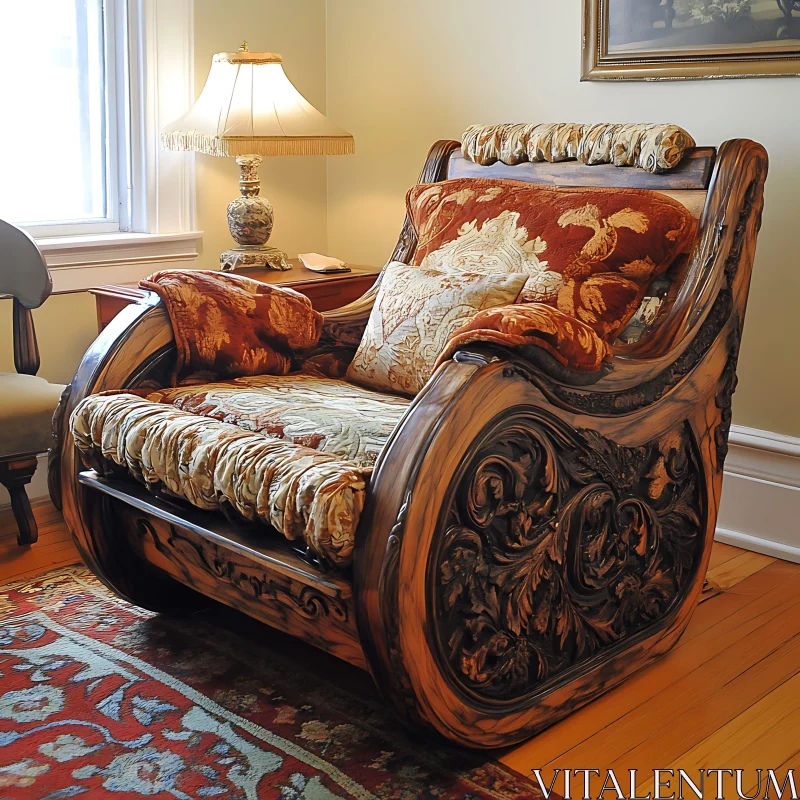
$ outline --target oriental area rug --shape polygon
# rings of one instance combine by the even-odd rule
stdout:
[[[44,800],[122,798],[219,798],[223,800],[313,800],[391,798],[398,800],[541,800],[541,793],[530,781],[481,755],[406,733],[370,689],[358,690],[371,682],[361,673],[349,680],[338,680],[333,658],[315,651],[297,652],[306,646],[227,609],[217,608],[184,618],[149,614],[114,597],[84,567],[72,567],[0,587],[0,800]]]

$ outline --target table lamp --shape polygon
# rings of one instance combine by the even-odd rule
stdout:
[[[284,73],[281,56],[277,54],[249,52],[246,41],[238,52],[214,54],[210,72],[201,94],[189,111],[162,131],[162,145],[169,150],[195,151],[213,156],[235,157],[240,169],[240,195],[227,206],[227,218],[231,235],[238,246],[220,255],[221,268],[228,272],[239,266],[254,266],[282,270],[290,269],[286,253],[267,245],[274,225],[274,208],[260,193],[258,167],[265,156],[306,155],[342,155],[354,153],[354,138],[332,123],[300,94]]]

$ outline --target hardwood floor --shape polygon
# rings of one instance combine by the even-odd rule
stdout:
[[[756,768],[779,770],[781,777],[790,766],[800,771],[800,583],[800,566],[718,543],[714,545],[706,590],[686,634],[667,656],[620,687],[517,748],[495,755],[523,775],[538,767],[548,783],[554,769],[614,769],[618,776],[636,768],[642,778],[639,795],[654,791],[651,779],[653,769],[681,768],[688,771],[704,768],[744,768],[748,795],[755,792]],[[46,501],[33,506],[40,532],[38,543],[27,549],[16,545],[16,528],[9,510],[0,510],[0,583],[80,561],[60,514]],[[364,677],[358,671],[342,662],[343,679]],[[312,651],[301,647],[297,657]],[[554,791],[564,790],[559,782]]]
[[[619,777],[636,768],[642,778],[639,795],[654,791],[652,777],[653,769],[695,770],[713,768],[745,769],[745,787],[750,780],[755,791],[756,769],[800,769],[800,738],[797,734],[800,715],[800,566],[718,543],[714,547],[706,591],[685,635],[671,652],[654,665],[630,678],[626,683],[526,743],[499,756],[505,764],[526,775],[538,767],[549,784],[554,769],[613,769]],[[562,792],[561,778],[554,789]]]
[[[10,508],[0,509],[0,584],[14,579],[33,575],[62,566],[79,562],[80,557],[60,514],[48,500],[33,502],[34,513],[39,529],[39,539],[34,545],[27,547],[19,547],[16,540],[17,528]]]

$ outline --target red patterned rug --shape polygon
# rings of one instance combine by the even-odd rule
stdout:
[[[419,740],[404,731],[367,687],[368,678],[286,637],[224,608],[182,619],[151,615],[116,599],[82,567],[72,567],[0,587],[0,800],[63,800],[67,798],[220,798],[224,800],[327,800],[347,798],[542,800],[539,792],[530,781],[477,754]],[[342,671],[354,679],[338,679]]]

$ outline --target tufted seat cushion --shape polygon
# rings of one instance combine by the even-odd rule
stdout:
[[[241,378],[224,382],[159,390],[148,395],[150,401],[170,404],[182,410],[236,425],[242,429],[252,431],[346,459],[364,469],[372,466],[409,405],[409,399],[367,389],[342,380],[330,379],[302,373],[294,373],[286,376],[262,376]]]
[[[257,376],[210,384],[161,390],[144,397],[129,393],[89,396],[75,409],[70,423],[76,444],[87,462],[101,468],[115,464],[143,483],[155,486],[202,509],[232,508],[246,519],[265,523],[291,540],[302,540],[321,559],[342,569],[351,563],[355,535],[372,466],[408,406],[406,399],[367,390],[342,381],[297,373],[285,376]]]
[[[11,373],[0,373],[0,457],[43,453],[51,447],[51,420],[65,386],[49,383],[41,377]]]

